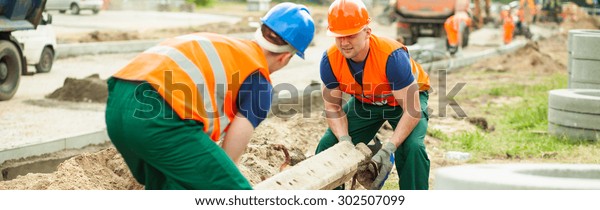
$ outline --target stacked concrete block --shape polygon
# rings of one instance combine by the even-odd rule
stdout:
[[[600,89],[600,30],[575,29],[577,30],[570,30],[568,38],[568,56],[569,88],[596,89]]]
[[[552,90],[549,94],[548,119],[548,132],[557,136],[565,136],[572,140],[576,141],[583,140],[596,141],[600,140],[600,30],[575,29],[569,31],[568,40],[568,89]]]
[[[558,136],[565,136],[575,141],[581,140],[600,141],[600,89],[560,89],[550,91],[549,96],[548,119],[549,124],[548,127],[549,133]]]

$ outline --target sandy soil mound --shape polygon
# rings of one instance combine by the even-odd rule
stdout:
[[[92,189],[101,190],[106,190],[110,189],[119,190],[144,189],[141,185],[137,184],[116,149],[110,148],[93,154],[85,153],[67,160],[59,165],[56,172],[49,174],[30,174],[8,181],[0,182],[0,190],[13,190],[17,189],[38,190],[88,190]]]
[[[548,73],[562,71],[566,71],[566,61],[557,61],[544,51],[540,50],[541,43],[533,42],[529,42],[526,46],[515,53],[503,55],[498,57],[491,58],[484,62],[479,62],[473,66],[473,68],[490,71],[509,72],[520,72],[524,71],[542,73]],[[542,44],[551,44],[555,42],[554,40],[547,40],[549,41]],[[565,51],[567,47],[563,47]],[[565,44],[561,42],[563,46]]]
[[[46,96],[46,98],[59,100],[64,101],[79,102],[83,102],[106,103],[108,94],[107,84],[105,80],[100,79],[99,74],[94,74],[82,79],[70,78],[65,79],[63,87],[56,90],[52,93]]]

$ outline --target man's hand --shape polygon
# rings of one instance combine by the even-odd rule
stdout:
[[[344,136],[342,136],[338,138],[338,141],[341,142],[347,141],[351,143],[352,144],[353,144],[352,142],[352,138],[350,136],[346,135]]]
[[[394,163],[394,155],[393,155],[396,150],[396,146],[390,142],[386,142],[380,150],[372,157],[371,161],[377,165],[378,170],[378,175],[373,182],[370,188],[372,190],[377,190],[381,189],[385,181],[388,177],[389,173],[390,173]]]

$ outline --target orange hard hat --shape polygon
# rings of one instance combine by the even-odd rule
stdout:
[[[355,34],[359,32],[370,22],[370,18],[366,7],[362,0],[335,0],[329,8],[328,13],[328,22],[327,35],[337,37],[347,36]]]

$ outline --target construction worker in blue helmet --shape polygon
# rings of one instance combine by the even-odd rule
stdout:
[[[109,92],[105,117],[109,136],[113,144],[121,154],[135,179],[147,189],[184,189],[199,190],[252,189],[251,185],[237,167],[255,128],[266,118],[271,105],[272,83],[269,75],[286,66],[295,53],[302,58],[314,35],[315,27],[307,7],[292,3],[280,3],[272,8],[261,20],[262,24],[256,32],[253,40],[242,40],[211,33],[195,33],[168,39],[140,54],[108,80]]]

